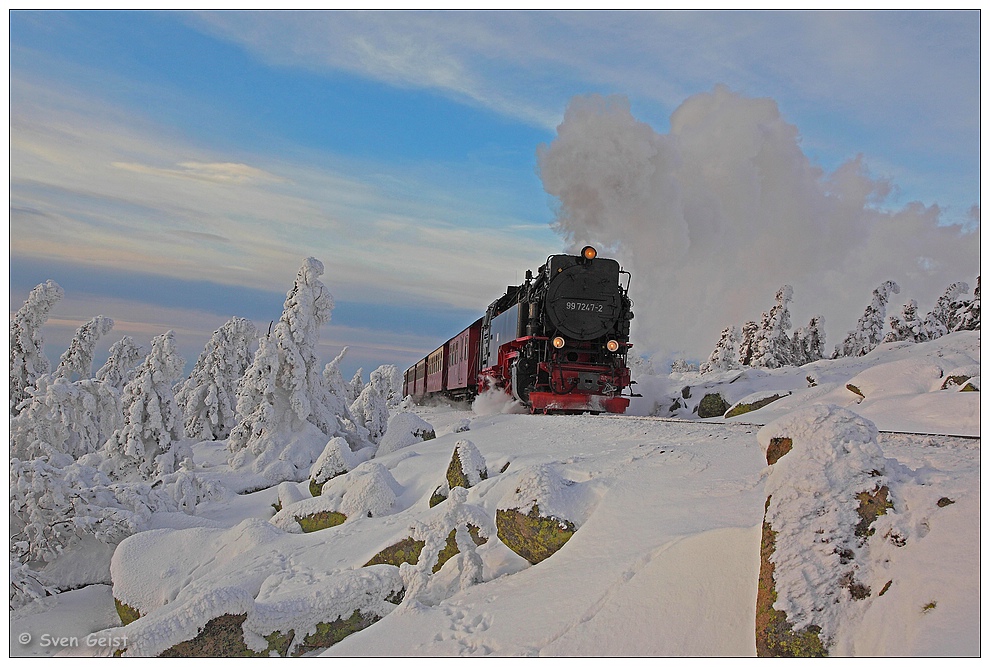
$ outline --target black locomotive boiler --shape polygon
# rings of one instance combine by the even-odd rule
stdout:
[[[470,399],[480,391],[503,390],[535,412],[625,412],[632,394],[621,394],[631,384],[627,362],[632,302],[628,296],[629,276],[615,260],[598,257],[596,249],[587,245],[579,255],[551,255],[535,276],[528,270],[524,284],[507,288],[505,294],[493,302],[483,316],[405,372],[404,394],[419,400],[433,396]]]

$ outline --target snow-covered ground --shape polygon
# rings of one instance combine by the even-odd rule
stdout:
[[[263,646],[266,633],[292,628],[300,637],[333,612],[349,614],[364,594],[400,585],[407,590],[401,603],[374,602],[381,620],[321,652],[327,656],[753,656],[762,524],[768,489],[797,488],[815,473],[794,454],[790,482],[767,465],[764,450],[773,425],[758,438],[762,425],[777,421],[798,433],[831,434],[854,456],[878,465],[891,488],[894,508],[879,520],[856,575],[873,591],[865,600],[842,600],[823,624],[834,656],[980,655],[980,392],[962,390],[946,378],[964,374],[979,389],[980,332],[964,332],[921,344],[887,344],[863,357],[824,361],[798,368],[638,378],[642,394],[628,416],[529,416],[489,400],[477,406],[420,406],[411,409],[434,428],[438,436],[353,465],[353,471],[329,483],[320,499],[311,499],[308,482],[293,482],[200,505],[194,515],[166,515],[119,546],[113,560],[113,586],[95,585],[43,599],[11,613],[10,655],[107,654],[126,646],[128,655],[152,654],[195,636],[205,622],[224,613],[244,614],[248,646]],[[578,527],[563,548],[534,566],[496,538],[496,510],[529,507],[534,499],[543,511]],[[441,485],[456,445],[481,456],[488,477],[431,508],[430,498]],[[196,474],[247,489],[243,474],[228,469],[224,441],[195,443]],[[348,512],[344,524],[310,533],[294,532],[284,516],[303,503]],[[718,392],[729,405],[781,395],[778,401],[731,419],[699,420],[693,410],[706,394]],[[426,543],[419,565],[362,567],[374,554],[410,535]],[[433,575],[429,568],[452,527],[476,524],[485,544],[458,539],[461,551]],[[817,505],[840,519],[849,498],[829,496],[846,482],[830,479]],[[830,562],[809,546],[805,564],[811,591]],[[114,597],[142,611],[142,618],[122,627],[114,609]],[[788,524],[812,545],[819,524],[799,517]]]

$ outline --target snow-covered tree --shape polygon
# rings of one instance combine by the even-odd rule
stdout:
[[[867,354],[882,342],[885,323],[886,309],[891,294],[896,294],[900,292],[899,286],[894,281],[885,281],[873,291],[873,298],[858,321],[856,329],[849,332],[843,342],[836,346],[833,358],[844,356],[861,356]]]
[[[724,328],[716,346],[708,360],[701,365],[700,370],[702,374],[733,369],[738,367],[736,355],[741,336],[738,326]]]
[[[114,321],[110,318],[101,315],[95,317],[78,328],[65,353],[61,356],[60,361],[53,374],[56,377],[63,377],[70,381],[77,379],[85,379],[93,377],[92,365],[96,345],[101,337],[110,331],[114,325]]]
[[[363,368],[359,368],[350,381],[348,387],[348,392],[350,397],[350,401],[353,402],[361,393],[365,386],[362,378]]]
[[[368,430],[370,440],[375,444],[379,443],[387,428],[389,415],[385,398],[380,394],[374,383],[369,383],[350,407],[350,411],[359,425],[363,426]]]
[[[788,331],[791,325],[788,305],[793,296],[792,286],[784,285],[777,292],[775,296],[775,305],[767,312],[763,313],[760,329],[756,338],[751,365],[772,368],[776,368],[793,363],[791,337]]]
[[[121,390],[126,383],[132,380],[137,371],[136,366],[145,356],[142,347],[134,342],[133,337],[125,336],[119,341],[110,346],[107,362],[95,373],[95,379],[106,383],[116,389]]]
[[[27,397],[27,389],[34,386],[40,376],[49,372],[50,363],[43,351],[44,341],[41,330],[55,304],[64,297],[64,292],[60,286],[51,279],[32,289],[26,301],[14,315],[10,324],[9,358],[10,364],[10,392],[9,401],[11,414],[16,414],[19,403]]]
[[[960,304],[960,297],[969,291],[968,283],[962,282],[956,282],[949,286],[936,303],[932,310],[925,318],[925,326],[931,339],[936,339],[954,330],[957,323],[955,316]]]
[[[244,376],[238,392],[237,410],[240,421],[232,430],[228,439],[231,465],[237,467],[251,463],[256,467],[276,462],[279,452],[293,433],[302,433],[307,422],[319,429],[326,438],[337,436],[354,437],[354,432],[348,432],[330,390],[326,385],[316,354],[320,327],[329,321],[334,301],[319,278],[324,272],[324,264],[313,258],[307,258],[298,272],[293,289],[288,293],[281,318],[274,326],[270,335],[261,339],[258,350]],[[305,464],[304,476],[326,442],[324,438],[310,460],[303,462],[304,452],[293,455],[292,472],[283,464],[267,473],[256,469],[273,481],[285,481],[285,475],[298,473]]]
[[[152,514],[162,512],[191,511],[197,502],[216,498],[222,491],[214,484],[201,482],[184,470],[163,477],[154,484],[141,481],[120,482],[112,479],[99,467],[87,464],[99,462],[101,454],[92,454],[64,467],[54,466],[44,457],[23,461],[15,458],[10,461],[10,552],[12,563],[39,565],[52,562],[64,552],[89,536],[108,545],[115,545],[128,536],[146,528]],[[30,569],[20,573],[30,577]]]
[[[973,296],[969,299],[962,301],[956,309],[953,320],[954,319],[955,324],[952,331],[980,330],[981,326],[980,303],[981,281],[979,275],[976,280],[976,286],[974,290]]]
[[[184,435],[180,412],[174,398],[173,385],[181,375],[186,362],[178,354],[173,331],[169,331],[153,339],[151,351],[140,366],[136,375],[123,389],[124,424],[108,439],[105,448],[117,477],[123,477],[135,470],[145,479],[156,479],[176,471],[181,461],[192,456],[188,445],[181,441]]]
[[[824,359],[825,342],[824,317],[819,315],[812,318],[807,326],[795,331],[792,341],[792,351],[793,363],[798,366]]]
[[[221,440],[227,438],[236,421],[237,388],[252,358],[251,345],[257,337],[257,330],[248,319],[233,317],[213,334],[200,355],[190,375],[175,392],[175,399],[183,415],[185,430],[188,437],[203,440]]]
[[[46,375],[39,378],[36,387],[29,390],[31,398],[23,404],[21,412],[10,419],[10,454],[12,458],[27,460],[43,456],[54,464],[64,466],[85,455],[99,450],[116,429],[124,425],[120,398],[117,391],[105,383],[90,379],[70,382],[64,378]]]
[[[749,321],[742,326],[738,357],[740,365],[745,366],[751,366],[753,361],[757,336],[760,329],[758,324],[754,321]]]
[[[906,341],[915,342],[923,342],[929,340],[930,336],[924,322],[919,316],[917,302],[912,298],[903,307],[899,316],[889,316],[889,322],[890,330],[884,338],[884,342]]]
[[[343,378],[340,368],[340,364],[349,348],[345,346],[335,358],[326,364],[323,371],[323,383],[326,390],[326,397],[324,401],[327,408],[347,421],[354,423],[355,419],[350,412],[350,405],[354,399],[349,397],[349,385]]]
[[[681,373],[698,372],[698,366],[690,363],[684,359],[680,358],[674,360],[671,365],[671,373]]]
[[[370,373],[370,384],[374,386],[384,399],[388,407],[392,408],[396,406],[401,402],[402,394],[403,376],[396,366],[391,364],[386,364],[380,366]]]

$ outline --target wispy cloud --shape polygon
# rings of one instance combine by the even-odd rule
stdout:
[[[149,175],[198,180],[229,184],[244,185],[285,182],[285,179],[246,164],[225,162],[226,163],[205,163],[189,161],[180,163],[172,168],[166,168],[136,163],[120,162],[112,162],[111,166],[122,170]]]
[[[551,233],[533,222],[509,217],[490,203],[499,191],[464,188],[461,197],[451,185],[468,177],[447,167],[404,169],[334,157],[338,170],[309,161],[259,154],[230,154],[167,132],[120,108],[15,76],[11,83],[11,254],[284,291],[303,257],[314,254],[328,265],[328,280],[345,298],[401,301],[411,299],[461,306],[491,298],[492,287],[514,278],[515,269],[500,260],[507,255],[538,262],[557,247]],[[463,225],[485,229],[484,244]],[[450,271],[461,271],[464,277],[448,289]]]
[[[873,164],[939,160],[944,167],[926,172],[928,182],[910,183],[911,195],[930,203],[938,198],[939,186],[978,172],[979,100],[980,61],[979,12],[966,12],[584,12],[263,12],[220,12],[189,15],[190,24],[244,47],[264,62],[319,71],[343,71],[399,86],[432,89],[541,127],[556,127],[571,96],[593,92],[626,94],[661,131],[669,115],[684,99],[721,83],[747,95],[773,97],[830,169],[860,152]],[[967,207],[972,201],[952,202]]]

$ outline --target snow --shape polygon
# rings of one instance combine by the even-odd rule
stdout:
[[[323,656],[754,656],[754,625],[763,513],[777,532],[778,605],[794,622],[819,624],[834,656],[980,655],[980,393],[941,388],[945,377],[960,368],[979,376],[979,332],[960,332],[925,343],[885,343],[863,356],[782,368],[636,378],[642,394],[628,416],[535,416],[514,413],[512,401],[492,394],[472,411],[453,405],[403,407],[433,427],[437,438],[383,449],[353,451],[339,438],[334,451],[349,471],[326,481],[321,497],[311,498],[304,475],[329,460],[328,436],[310,423],[284,455],[256,469],[229,466],[225,441],[187,442],[195,463],[190,474],[222,489],[196,505],[194,513],[153,517],[147,528],[118,544],[111,563],[112,588],[101,584],[44,598],[11,612],[11,654],[109,655],[126,640],[127,655],[152,655],[196,635],[207,621],[225,613],[246,613],[245,641],[254,650],[265,650],[265,634],[295,631],[296,643],[322,622],[360,610],[383,619],[322,651]],[[578,530],[557,553],[532,566],[497,538],[496,511],[511,508],[527,511],[536,502],[542,513],[572,522]],[[764,391],[790,395],[738,418],[697,420],[690,410],[709,391],[721,391],[729,404]],[[857,523],[856,493],[887,484],[894,507],[872,524],[875,534],[861,543],[849,529]],[[465,471],[487,469],[433,508],[428,503],[457,448]],[[377,553],[408,537],[425,543],[417,564],[363,566]],[[349,518],[343,524],[311,533],[296,532],[287,518],[318,509],[343,511]],[[871,588],[870,598],[850,601],[839,580],[853,564],[856,579]],[[787,435],[795,447],[771,467],[764,457],[770,438]],[[123,627],[114,612],[114,597],[140,611],[143,617]],[[432,572],[452,530],[460,553]],[[41,635],[77,638],[75,647],[41,647]],[[277,460],[293,466],[292,475],[260,476]],[[669,419],[668,404],[691,388],[677,419]],[[852,564],[839,562],[838,543],[854,553]],[[478,545],[468,534],[472,525],[486,542]],[[401,587],[406,593],[399,604],[388,595]],[[24,631],[34,636],[23,646],[14,637]],[[858,381],[863,399],[844,387]]]

